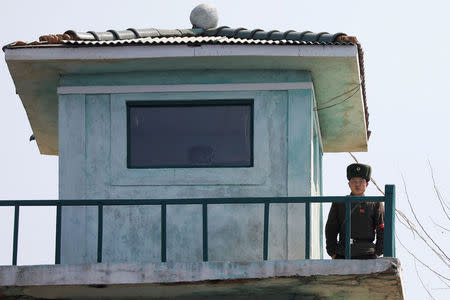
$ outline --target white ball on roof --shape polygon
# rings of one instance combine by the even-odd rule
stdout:
[[[193,9],[190,15],[190,20],[194,28],[201,28],[205,30],[208,29],[217,27],[218,21],[218,13],[216,8],[210,5],[206,4],[200,4]]]

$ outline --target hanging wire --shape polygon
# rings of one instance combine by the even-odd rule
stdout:
[[[332,98],[325,102],[320,104],[315,107],[316,108],[320,106],[322,106],[331,102],[336,99],[337,99],[342,96],[343,96],[352,92],[359,87],[359,84],[356,84],[355,87],[351,88],[351,89],[340,94]]]
[[[320,104],[313,108],[314,111],[317,111],[330,108],[340,104],[348,100],[354,96],[360,89],[360,85],[359,84],[347,91],[332,98],[325,102]],[[336,100],[346,95],[350,94],[351,93],[352,94],[343,100],[337,103],[332,104],[328,106],[323,107],[323,106]]]

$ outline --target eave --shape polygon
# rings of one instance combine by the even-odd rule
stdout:
[[[58,44],[41,47],[26,46],[5,49],[5,58],[16,86],[16,90],[24,105],[40,150],[42,154],[58,155],[58,110],[57,91],[60,76],[67,74],[81,74],[169,70],[225,69],[230,70],[248,69],[259,70],[267,69],[276,70],[305,70],[310,71],[315,89],[321,133],[325,152],[367,151],[367,129],[366,114],[361,86],[361,78],[358,45],[198,45],[194,47],[190,45],[140,45],[88,47],[76,47]],[[336,103],[346,98],[341,96],[337,101],[327,102],[335,97],[356,88],[355,94],[344,102],[329,108],[323,109],[325,103]]]

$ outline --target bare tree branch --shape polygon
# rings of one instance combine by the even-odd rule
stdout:
[[[426,264],[419,259],[405,246],[398,237],[397,234],[395,234],[397,239],[402,247],[413,257],[424,266],[430,270],[432,272],[439,277],[446,280],[450,282],[450,278],[448,278],[442,275],[438,272],[436,271]]]
[[[437,277],[441,282],[447,286],[447,288],[450,288],[450,285],[442,279],[439,277]]]
[[[431,222],[436,226],[446,231],[450,232],[450,229],[448,229],[438,224],[430,217]]]
[[[373,177],[370,178],[373,183],[378,190],[379,191],[384,195],[385,195],[384,191],[379,187]],[[359,163],[357,158],[352,154],[354,153],[348,152],[353,159],[354,159],[356,163]]]
[[[430,291],[428,289],[423,282],[421,277],[420,276],[418,271],[417,268],[416,260],[414,260],[415,271],[416,271],[417,276],[423,287],[431,298],[434,299],[435,299],[432,295]]]
[[[431,175],[433,183],[434,190],[435,190],[437,197],[441,205],[442,209],[444,212],[448,220],[450,220],[449,214],[447,212],[445,207],[444,206],[444,201],[443,201],[439,191],[437,187],[436,182],[434,177],[434,173],[433,169],[429,160],[428,159],[429,168],[430,166]],[[447,209],[449,209],[448,206]]]
[[[414,239],[415,239],[415,234],[417,230],[415,228],[414,224],[411,224],[410,220],[406,217],[402,211],[398,209],[396,209],[396,214],[397,220],[399,220],[401,224],[405,226],[408,230],[409,229],[412,234]]]
[[[412,233],[414,238],[416,234],[448,267],[450,266],[449,262],[449,258],[446,254],[433,239],[424,228],[418,218],[413,208],[409,197],[404,178],[402,173],[402,179],[407,200],[411,211],[421,231],[418,230],[415,223],[408,218],[400,209],[396,209],[396,219],[406,228]],[[414,262],[416,273],[423,287],[431,298],[435,299],[429,290],[425,285],[417,269],[416,261],[420,262],[424,266],[436,275],[439,280],[449,288],[450,288],[449,282],[450,278],[446,277],[422,261],[406,247],[398,237],[397,233],[395,233],[395,237],[403,248],[414,258]],[[443,210],[448,219],[449,217],[446,209],[450,209],[446,202],[443,199],[437,187],[434,177],[433,171],[430,162],[429,163],[435,192]],[[384,191],[378,186],[375,180],[372,177],[371,180],[381,194],[385,195]],[[449,232],[450,230],[434,222],[430,217],[431,221],[437,226]],[[350,152],[349,153],[356,163],[359,163],[357,158]],[[430,240],[437,248],[436,250],[428,241]],[[427,236],[422,236],[422,232]]]
[[[401,223],[410,230],[413,234],[415,233],[438,257],[440,259],[448,266],[450,266],[448,262],[446,262],[445,258],[435,249],[434,249],[432,245],[429,244],[425,237],[422,236],[420,232],[416,229],[415,224],[414,224],[405,216],[403,212],[397,209],[397,216],[401,216],[402,219],[403,217],[403,221],[406,222],[407,225],[405,225],[402,221]]]
[[[355,156],[350,152],[348,152],[352,157],[355,161],[356,163],[360,163],[359,162]]]
[[[401,175],[404,186],[406,197],[411,211],[414,217],[414,218],[422,230],[429,239],[445,257],[447,260],[447,262],[443,261],[447,264],[448,267],[449,265],[448,261],[450,261],[450,259],[446,254],[439,246],[434,240],[428,233],[424,228],[421,223],[417,217],[415,212],[410,201],[408,192],[407,191],[406,184],[402,173]],[[429,244],[425,241],[427,240],[423,239],[427,244],[428,246]],[[432,248],[434,252],[434,248],[433,247],[429,247]],[[439,257],[442,257],[440,254]]]

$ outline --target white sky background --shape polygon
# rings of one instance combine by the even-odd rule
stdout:
[[[287,30],[341,32],[356,36],[362,45],[365,53],[366,87],[372,134],[368,153],[355,153],[360,161],[373,166],[373,176],[382,187],[386,184],[395,184],[397,188],[397,207],[412,217],[408,208],[401,178],[403,173],[411,200],[420,219],[448,254],[450,248],[449,233],[439,229],[432,221],[448,228],[449,224],[442,211],[435,196],[427,160],[431,162],[440,191],[449,202],[450,163],[448,158],[449,140],[448,132],[450,71],[450,22],[448,16],[450,5],[445,1],[330,1],[204,1],[217,7],[219,14],[219,26]],[[200,1],[175,0],[155,1],[55,1],[51,0],[31,1],[1,1],[0,12],[0,46],[17,40],[30,41],[38,40],[40,35],[62,33],[70,28],[79,31],[136,28],[190,28],[189,13]],[[40,155],[35,142],[27,141],[32,131],[4,60],[0,59],[0,66],[0,199],[58,199],[58,158]],[[18,264],[54,263],[54,210],[22,208]],[[324,154],[324,195],[342,195],[348,193],[344,167],[353,162],[348,154]],[[429,299],[417,278],[414,262],[397,242],[397,255],[403,264],[405,289],[408,299]],[[446,277],[450,276],[449,268],[441,262],[416,238],[397,222],[397,232],[404,243],[422,259],[437,269]],[[11,264],[13,208],[0,208],[0,265]],[[450,289],[418,263],[418,269],[425,284],[437,299],[449,299]],[[372,184],[367,195],[379,195]]]

